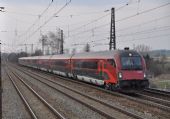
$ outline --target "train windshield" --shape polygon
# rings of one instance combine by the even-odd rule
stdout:
[[[132,56],[133,57],[121,57],[122,70],[142,70],[142,66],[141,57],[137,56],[136,57]]]

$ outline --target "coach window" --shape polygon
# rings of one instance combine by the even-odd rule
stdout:
[[[66,65],[65,61],[59,60],[55,62],[55,65],[60,66],[65,66]]]
[[[82,68],[95,69],[97,69],[97,61],[86,61],[88,62],[83,62],[82,64]]]
[[[93,69],[97,69],[97,63],[98,62],[94,61],[92,63],[91,61],[90,68]]]
[[[80,61],[76,61],[73,63],[74,67],[78,68],[82,68],[81,67],[82,62]]]

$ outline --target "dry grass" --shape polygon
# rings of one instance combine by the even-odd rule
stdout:
[[[170,74],[161,74],[161,75],[154,78],[150,79],[150,83],[151,85],[150,86],[154,88],[164,89],[170,91]]]

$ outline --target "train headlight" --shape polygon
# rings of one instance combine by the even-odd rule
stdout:
[[[121,79],[123,78],[121,77],[123,77],[121,72],[118,73],[118,78]]]
[[[146,78],[146,73],[144,73],[144,78]]]

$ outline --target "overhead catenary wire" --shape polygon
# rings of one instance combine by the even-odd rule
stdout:
[[[129,19],[136,16],[146,13],[150,12],[157,9],[164,7],[168,5],[170,5],[170,3],[167,3],[162,5],[146,10],[145,10],[136,14],[123,18],[115,21],[116,22],[118,22]],[[92,23],[96,22],[94,19],[93,21],[86,24],[77,28],[72,30],[72,32],[75,30],[83,28],[83,27]],[[89,32],[91,29],[84,31],[74,34],[70,36],[69,37],[69,38],[80,34],[83,32],[84,33],[85,32]],[[98,19],[95,20],[99,20],[103,18],[109,14],[107,14],[103,16]],[[110,24],[105,24],[108,25]],[[168,17],[167,15],[166,17]],[[100,29],[100,26],[99,27]]]
[[[133,41],[140,40],[144,40],[152,38],[167,37],[168,36],[169,38],[170,34],[160,34],[162,35],[148,36],[150,37],[138,38],[136,39],[134,38],[130,40],[126,40],[127,41]],[[117,42],[125,42],[125,40],[122,40],[120,41]]]
[[[170,15],[166,15],[166,16],[161,17],[145,22],[143,22],[143,23],[132,26],[120,29],[116,30],[117,31],[129,30],[131,28],[137,27],[142,25],[146,25],[146,24],[150,23],[161,20],[167,18],[169,18],[170,16]],[[90,29],[89,29],[85,31],[84,31],[74,34],[71,36],[70,37],[81,34],[83,32],[90,32],[92,28]],[[102,25],[100,25],[95,27],[94,29],[100,28],[101,27],[106,26],[110,24],[110,22]]]
[[[147,34],[152,33],[158,31],[162,31],[170,29],[169,27],[170,27],[170,26],[169,26],[162,26],[158,27],[150,29],[140,31],[136,32],[133,32],[131,33],[118,35],[117,37],[122,37],[134,35],[139,34]],[[109,40],[108,39],[110,38],[108,37],[104,38],[98,40],[94,40],[86,42],[72,44],[72,46],[84,45],[88,43],[95,43],[99,41]],[[99,35],[101,35],[100,33]],[[24,43],[23,45],[25,45]]]
[[[87,13],[82,13],[77,15],[57,16],[57,17],[70,17],[70,16],[81,16],[81,15],[97,14],[97,13],[101,13],[101,12],[107,12],[111,10],[101,10],[102,11],[90,12],[90,13],[87,12]],[[116,9],[117,11],[122,9],[130,4],[129,3],[126,3],[126,4]],[[68,26],[69,25],[69,26],[74,26],[77,25],[78,23],[68,24],[68,25],[66,25],[64,24],[64,25],[61,25],[63,27],[63,26]],[[46,27],[55,27],[55,26],[46,26]],[[96,19],[93,20],[91,21],[90,22],[92,22],[92,21],[96,21]],[[81,28],[86,25],[85,24],[84,25],[81,25],[82,27]],[[74,29],[71,31],[70,32],[73,32]],[[82,22],[80,22],[81,24]],[[83,22],[84,23],[84,21]],[[105,16],[105,15],[104,15]],[[89,22],[89,21],[88,22]],[[75,28],[76,29],[76,28]]]
[[[83,45],[90,43],[95,43],[97,41],[101,41],[106,40],[106,38],[108,39],[108,37],[107,37],[105,38],[101,38],[103,39],[89,41],[88,42],[76,43],[72,44],[72,46]]]
[[[30,38],[38,31],[45,25],[54,17],[52,16],[55,16],[63,10],[71,1],[72,0],[70,0],[67,2],[56,12],[48,19],[40,26],[34,31],[33,30],[32,34],[29,35],[29,39]],[[28,39],[25,39],[21,42],[24,42]]]
[[[76,31],[86,26],[98,21],[99,18],[99,20],[104,18],[105,16],[105,15],[103,16],[98,18],[91,21],[86,24],[80,26],[71,30],[70,32]],[[122,9],[130,4],[130,2],[127,3],[116,9],[116,11],[118,11]],[[73,24],[70,25],[69,23],[69,26],[73,25],[77,25],[77,23]],[[111,10],[106,10],[103,12],[107,12]],[[110,13],[106,15],[107,16],[111,14]],[[65,24],[64,26],[66,26]],[[67,26],[68,26],[68,25],[67,24]]]
[[[5,11],[5,13],[10,14],[22,15],[29,16],[33,16],[33,17],[37,16],[38,17],[40,15],[36,14],[28,13],[21,12],[9,11]]]
[[[29,38],[33,36],[36,32],[48,23],[52,18],[48,20],[44,22],[44,24],[39,27],[28,36]],[[128,5],[128,3],[124,5],[117,9],[115,10],[119,10],[123,8]],[[47,7],[42,14],[42,15],[39,15],[40,18],[44,13],[46,11],[48,11],[46,10],[50,7]],[[52,17],[56,16],[58,14],[53,14],[53,16]],[[102,17],[106,17],[104,16],[103,16],[100,18],[98,19],[102,19]],[[72,1],[70,0],[70,1],[68,3]],[[110,14],[105,15],[107,16],[108,15]],[[29,31],[31,29],[30,27]],[[105,10],[108,11],[110,10]],[[26,38],[25,40],[27,40]],[[67,3],[66,2],[66,4],[67,4]],[[50,6],[50,5],[49,4],[49,6]],[[59,11],[60,11],[60,10],[59,9]],[[95,19],[95,21],[96,21],[96,20]],[[34,27],[34,24],[33,25]]]
[[[170,26],[161,26],[163,27],[158,27],[155,29],[156,28],[150,29],[149,29],[137,32],[126,34],[119,35],[116,37],[122,37],[135,35],[140,33],[140,35],[143,34],[147,34],[160,31],[164,31],[170,29]],[[73,46],[84,45],[88,43],[95,43],[101,41],[107,40],[110,38],[108,37],[105,38],[97,40],[94,40],[86,42],[72,44]],[[128,41],[127,39],[126,41]]]
[[[146,33],[154,32],[154,30],[158,30],[161,31],[161,28],[163,28],[170,27],[170,26],[163,26],[159,27],[146,30],[140,31],[133,33],[134,32],[131,33],[118,35],[117,37],[125,36],[137,34],[141,33],[145,32],[143,33],[147,32]],[[101,27],[109,25],[109,23],[108,23],[101,25],[97,26],[94,28],[93,29],[101,28]],[[82,34],[82,32],[79,32],[75,34],[69,37],[79,36],[78,35]],[[88,32],[91,32],[91,29],[87,29],[89,30],[83,31],[83,33]],[[129,28],[129,27],[128,26],[128,28]],[[159,28],[160,28],[160,29],[159,29]]]
[[[25,33],[22,34],[18,37],[21,37],[26,34],[28,33],[26,32],[29,32],[35,25],[41,18],[47,11],[49,9],[53,2],[53,0],[52,0],[47,7],[47,8],[44,9],[40,15],[38,15],[38,19],[36,19],[34,23],[27,29]]]
[[[122,43],[126,43],[126,41],[129,42],[127,41],[132,41],[145,40],[153,38],[158,39],[156,38],[165,37],[169,37],[170,35],[170,34],[161,34],[163,35],[159,35],[147,37],[135,39],[128,40],[124,41],[126,40],[118,41],[116,42]],[[98,46],[108,45],[110,44],[104,43],[98,43],[100,44],[93,45],[93,47]]]
[[[88,29],[89,30],[81,31],[70,36],[68,36],[69,38],[72,37],[77,36],[82,34],[83,31],[83,33],[87,32],[91,32],[92,29],[94,30],[102,27],[108,26],[110,23],[111,22],[97,26],[93,28]]]
[[[69,18],[76,17],[83,16],[96,14],[100,14],[104,12],[111,11],[109,10],[102,10],[100,11],[96,11],[86,12],[82,13],[84,12],[77,14],[71,14],[63,16],[55,16],[58,17],[71,17]]]
[[[136,32],[129,33],[127,34],[121,34],[116,37],[130,36],[138,34],[142,35],[140,34],[147,34],[152,33],[156,31],[162,31],[170,29],[170,26],[160,26],[162,27],[158,27],[150,29],[140,31]]]
[[[147,10],[145,10],[143,11],[130,16],[120,19],[114,22],[118,22],[126,20],[140,15],[153,11],[166,6],[170,5],[170,3],[168,3],[161,5]]]
[[[117,22],[118,22],[130,19],[131,18],[132,18],[141,14],[148,13],[157,9],[161,8],[170,4],[170,3],[165,3],[167,4],[162,5],[146,10],[145,10],[141,12],[140,13],[138,9],[138,11],[135,15],[134,13],[135,16],[132,15],[124,18],[122,18],[116,21]],[[92,30],[95,30],[105,26],[107,26],[110,24],[108,23],[105,24],[97,26],[94,26],[94,28],[90,28],[81,32],[82,31],[78,31],[77,33],[75,32],[75,34],[67,35],[69,36],[64,38],[68,38],[77,36],[76,38],[81,34],[87,32],[92,32]],[[161,17],[150,21],[145,22],[141,24],[135,25],[121,29],[115,30],[117,31],[121,31],[126,30],[130,28],[136,27],[141,25],[145,25],[145,23],[150,23],[158,21],[156,20],[161,20],[165,18],[169,18],[170,16],[170,15],[166,15],[168,16]],[[143,30],[143,31],[134,32],[125,34],[121,34],[116,37],[122,37],[132,35],[137,35],[141,33],[143,34],[147,34],[147,31]],[[44,22],[43,24],[34,31],[30,33],[30,37],[32,37],[36,32],[47,24],[47,23]],[[95,41],[97,42],[98,40],[93,40],[95,39],[91,40],[94,42],[89,41],[89,43],[95,43]],[[162,30],[158,30],[157,27],[155,31],[153,27],[153,32],[157,31],[161,31]],[[151,31],[149,31],[149,28],[148,31],[148,33],[152,33],[152,28],[151,30],[150,28]],[[95,36],[92,36],[91,34],[89,35],[91,38],[96,36],[96,33]],[[89,24],[87,24],[87,26],[93,23],[96,23],[94,22],[93,22]],[[125,7],[126,6],[121,6],[123,7],[119,9],[121,9]],[[80,29],[84,27],[84,25],[80,28]],[[68,31],[70,32],[74,32],[74,31]],[[76,30],[75,31],[80,30],[78,29]],[[73,40],[75,39],[70,39]],[[102,17],[101,19],[103,19]]]
[[[129,19],[136,16],[146,13],[150,12],[155,10],[166,6],[170,4],[170,3],[168,3],[161,5],[147,10],[141,11],[143,12],[138,12],[135,14],[121,19],[114,21],[117,22],[118,22]],[[103,16],[91,21],[91,22],[88,23],[76,28],[71,30],[71,32],[72,32],[79,29],[83,28],[83,27],[91,24],[98,21],[99,20],[100,20],[104,18],[109,15],[111,14],[109,13],[105,15],[103,15]],[[124,6],[121,7],[115,10],[116,11],[122,9]],[[129,4],[125,4],[125,6],[127,5]]]
[[[85,24],[71,30],[70,32],[72,32],[80,29],[91,24],[100,20],[104,18],[109,15],[111,14],[109,13],[107,14],[102,16],[97,18],[98,19],[95,19]],[[127,3],[125,5],[121,6],[121,7],[116,9],[115,11],[116,11],[120,10],[126,6],[130,5]],[[110,10],[109,9],[109,11],[110,11]]]
[[[148,21],[135,25],[124,28],[115,30],[117,31],[121,31],[128,30],[131,28],[137,27],[143,25],[141,26],[148,24],[149,23],[153,23],[153,22],[162,20],[170,17],[170,15],[166,15],[166,16],[161,17]]]
[[[104,34],[104,32],[96,34],[95,35],[95,36],[90,35],[89,37],[87,36],[82,38],[84,38],[86,39],[86,42],[81,42],[83,43],[87,43],[88,41],[88,43],[100,41],[100,39],[102,38],[100,37],[104,37],[103,36],[105,37],[101,39],[103,39],[103,41],[106,37],[107,39],[110,38],[105,36],[110,36],[109,35],[109,31],[105,32]],[[79,39],[79,37],[74,38],[75,41],[76,39],[76,43],[74,43],[72,44],[77,44],[77,40],[78,41],[83,39],[81,38],[82,36],[81,35]],[[94,37],[98,37],[101,38],[99,39],[98,40],[94,40],[94,38]],[[87,41],[87,39],[91,39],[92,37],[93,40]]]
[[[150,29],[146,31],[140,31],[140,32],[136,32],[136,33],[131,33],[131,35],[139,34],[141,32],[141,33],[151,33],[151,32],[155,32],[157,30],[157,31],[162,31],[162,29],[160,29],[158,27],[153,29]],[[150,23],[158,20],[161,20],[161,19],[168,18],[170,15],[168,15],[163,17],[157,18],[157,19],[152,20],[146,23]],[[147,39],[147,38],[163,37],[164,35],[161,35],[162,36],[146,37],[146,38],[142,38],[142,39]],[[146,10],[145,12],[141,12],[141,13],[146,13],[147,10],[149,12],[150,10],[155,10],[155,9],[160,8],[160,7],[156,7],[154,9]],[[91,42],[83,43],[81,45],[84,45]],[[123,34],[123,35],[117,37],[122,37],[123,35],[129,35],[129,34]],[[169,4],[161,5],[161,7],[165,6],[165,5],[169,5]],[[160,28],[165,28],[170,26],[160,27]],[[167,29],[163,29],[163,30],[167,30]],[[141,40],[141,39],[137,39],[137,40]],[[104,39],[100,40],[103,41]],[[105,40],[108,40],[108,39],[105,39]],[[86,31],[86,32],[88,32]],[[78,44],[77,45],[78,46]],[[168,29],[169,29],[169,28]],[[151,30],[151,31],[150,31]],[[80,34],[80,33],[79,33]],[[133,40],[132,40],[133,41]],[[105,44],[106,45],[106,44]],[[107,44],[108,45],[108,44]]]
[[[55,17],[53,16],[55,16],[61,12],[71,1],[71,0],[68,1],[70,2],[66,2],[66,4],[62,7],[48,19],[40,26],[34,31],[31,33],[30,37],[31,37],[39,30],[43,27]]]
[[[81,26],[71,30],[70,32],[72,32],[82,28],[89,25],[102,19],[111,14],[109,13],[107,14],[102,16],[97,19],[93,20],[90,22]]]
[[[58,17],[65,17],[76,16],[87,15],[96,14],[100,14],[104,12],[108,12],[111,10],[103,10],[99,11],[95,11],[88,13],[90,12],[84,13],[80,13],[77,15],[72,15],[72,14],[64,16],[55,16]],[[86,21],[77,22],[72,24],[69,24],[65,25],[67,24],[61,25],[58,26],[62,27],[70,25],[68,26],[74,26],[81,23],[88,22],[92,22],[88,20],[84,20]],[[57,27],[55,26],[44,26],[47,27]],[[80,25],[83,26],[85,25]]]

